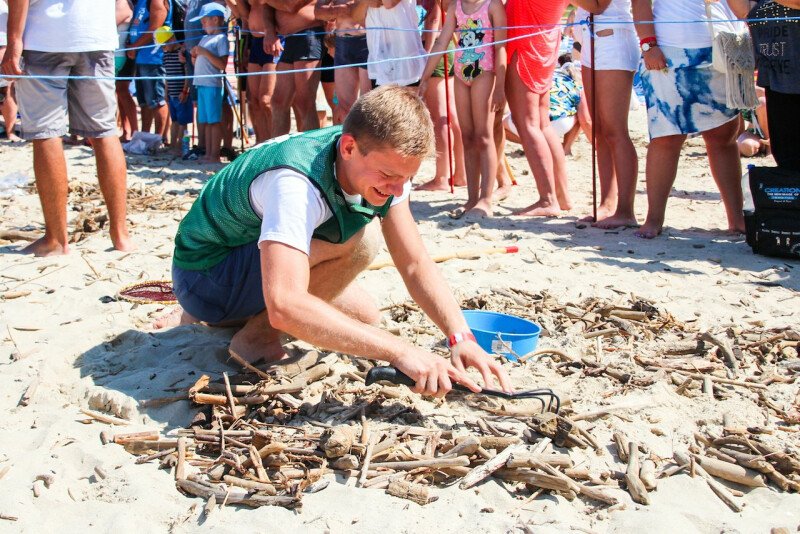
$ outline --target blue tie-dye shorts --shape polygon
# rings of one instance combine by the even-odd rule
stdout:
[[[645,69],[644,61],[640,62],[639,72],[641,76],[647,108],[650,138],[697,133],[708,131],[724,124],[737,116],[738,111],[728,108],[726,104],[726,88],[725,75],[714,70],[711,65],[712,55],[712,47],[687,49],[667,46],[660,46],[669,67],[665,71]]]

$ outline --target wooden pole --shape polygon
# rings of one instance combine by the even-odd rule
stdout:
[[[449,80],[449,64],[447,50],[443,56],[444,66],[444,71],[446,106],[447,128],[448,133],[447,138],[448,146],[449,178],[450,192],[454,194],[454,162],[451,119],[450,99]],[[443,4],[440,1],[439,5],[442,23],[444,22],[446,15]]]
[[[590,14],[589,20],[590,34],[590,54],[592,66],[591,71],[591,84],[592,88],[591,105],[590,113],[592,121],[592,138],[591,142],[592,148],[591,154],[592,164],[592,187],[593,215],[594,221],[597,222],[597,172],[596,149],[597,145],[596,136],[597,119],[596,115],[596,100],[597,88],[596,84],[595,51],[595,34],[594,15]]]

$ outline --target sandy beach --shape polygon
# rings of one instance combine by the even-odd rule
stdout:
[[[778,526],[795,533],[800,527],[800,496],[774,487],[747,488],[731,483],[743,511],[735,513],[714,494],[704,479],[682,472],[659,480],[648,505],[636,504],[615,479],[602,488],[620,502],[612,508],[582,496],[572,500],[546,491],[531,501],[532,489],[492,478],[469,490],[437,485],[430,490],[439,499],[425,506],[387,495],[383,489],[358,489],[341,474],[325,475],[331,482],[324,490],[303,496],[302,510],[225,506],[206,519],[202,499],[179,493],[172,474],[153,463],[135,465],[135,457],[118,444],[102,444],[99,433],[155,430],[166,437],[189,425],[198,409],[185,399],[155,408],[142,408],[142,400],[184,395],[203,373],[216,380],[241,369],[225,359],[232,330],[195,325],[153,332],[148,325],[167,310],[160,304],[135,304],[114,298],[121,287],[141,281],[169,279],[174,232],[179,222],[212,170],[167,154],[127,157],[130,195],[129,220],[138,251],[124,254],[110,248],[90,147],[66,147],[70,180],[69,221],[84,234],[66,257],[36,258],[15,253],[26,241],[8,239],[0,242],[0,406],[5,415],[0,421],[0,532],[98,531],[191,532],[211,528],[220,532],[633,532],[767,532]],[[617,430],[643,445],[659,469],[669,466],[674,453],[695,444],[695,432],[723,436],[723,416],[737,428],[760,427],[763,443],[800,459],[800,426],[789,424],[759,399],[759,390],[784,412],[798,411],[796,334],[800,329],[800,262],[752,255],[742,236],[726,234],[724,212],[700,138],[685,145],[662,236],[649,241],[634,237],[634,229],[600,230],[577,220],[591,212],[591,148],[582,136],[568,162],[575,208],[557,219],[524,219],[507,215],[535,200],[534,181],[519,145],[507,145],[507,158],[519,184],[499,206],[496,218],[479,221],[452,220],[447,213],[462,204],[466,191],[412,194],[412,209],[431,255],[516,244],[519,253],[450,260],[439,265],[460,299],[508,294],[511,288],[552,299],[543,309],[521,305],[547,329],[538,346],[558,348],[578,361],[585,356],[651,380],[647,385],[624,384],[604,374],[566,368],[555,358],[536,358],[518,366],[506,363],[517,386],[552,387],[570,397],[575,415],[622,403],[635,407],[580,423],[599,443],[600,449],[555,448],[589,471],[626,471],[611,438]],[[761,389],[720,385],[714,400],[698,389],[692,395],[679,394],[668,369],[659,371],[642,359],[662,358],[664,342],[680,338],[691,340],[704,332],[757,345],[779,332],[785,342],[772,357],[743,356],[737,379],[781,377]],[[595,340],[563,322],[570,306],[583,310],[591,300],[628,309],[641,300],[658,310],[657,318],[671,317],[672,326],[648,327],[651,334],[609,335],[597,355]],[[44,225],[34,186],[31,146],[1,143],[1,176],[26,175],[27,185],[0,191],[0,231],[40,233]],[[467,423],[487,415],[460,395],[440,405],[428,399],[409,398],[422,417],[415,425],[467,432]],[[365,272],[358,279],[387,311],[387,324],[431,347],[438,339],[432,335],[419,336],[390,316],[391,306],[410,299],[397,272],[390,268]],[[644,162],[647,140],[644,109],[632,112],[631,131],[641,161],[636,208],[640,223],[645,216]],[[79,410],[90,409],[129,421],[123,428],[94,421]],[[684,361],[706,360],[718,371],[725,369],[712,350]],[[427,160],[417,178],[430,178],[434,161]],[[347,357],[336,358],[344,370],[358,370]],[[746,161],[771,166],[771,158]]]

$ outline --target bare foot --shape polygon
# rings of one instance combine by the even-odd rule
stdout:
[[[571,199],[567,190],[562,190],[562,188],[557,186],[555,192],[558,205],[562,211],[570,211],[572,208],[572,203]]]
[[[597,219],[592,215],[588,215],[578,220],[578,222],[590,223],[594,223],[608,218],[614,216],[614,210],[605,209],[603,206],[599,206],[597,210]]]
[[[468,202],[464,206],[457,208],[449,213],[448,216],[453,219],[460,219],[470,210],[475,207],[475,203]]]
[[[454,179],[454,186],[457,187],[464,187],[467,185],[466,178],[462,178],[456,177]]]
[[[60,255],[64,255],[69,253],[69,249],[67,244],[62,244],[45,236],[22,248],[20,252],[24,254],[32,254],[35,256],[40,257]]]
[[[8,141],[14,143],[19,143],[25,141],[14,133],[8,133],[7,138]]]
[[[198,319],[184,311],[181,306],[176,306],[173,310],[162,316],[152,323],[151,328],[155,330],[164,329],[185,325],[199,323]]]
[[[493,193],[493,199],[499,202],[500,201],[504,200],[509,196],[511,192],[512,186],[508,185],[504,185],[497,188]]]
[[[662,233],[663,227],[662,225],[657,225],[649,222],[645,222],[634,234],[636,236],[645,239],[652,239],[658,236]]]
[[[232,337],[229,349],[230,353],[234,353],[247,363],[252,364],[263,361],[268,364],[273,364],[287,357],[280,341],[280,332],[273,329],[268,333],[258,332],[253,333],[252,328],[248,329],[246,325]]]
[[[465,218],[489,218],[493,217],[493,209],[491,203],[485,200],[481,199],[476,204],[473,208],[468,210],[465,215]]]
[[[114,233],[111,234],[111,238],[112,244],[115,249],[119,251],[126,252],[130,252],[136,250],[136,246],[131,239],[126,229],[124,232],[117,235]]]
[[[442,178],[435,178],[427,182],[418,185],[413,188],[414,191],[449,191],[449,186],[446,179]]]
[[[737,225],[729,225],[727,232],[731,234],[740,235],[745,234],[746,230],[743,223],[741,227]]]
[[[556,217],[560,215],[561,211],[558,205],[555,205],[541,200],[527,207],[512,213],[515,216],[530,216],[535,217],[539,216],[544,217]]]
[[[639,225],[635,217],[624,216],[620,215],[615,215],[609,217],[603,218],[592,224],[592,226],[603,229],[612,229],[622,227],[635,227]]]

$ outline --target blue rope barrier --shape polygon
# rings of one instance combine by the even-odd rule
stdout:
[[[287,69],[269,72],[239,73],[230,74],[224,73],[187,76],[170,76],[170,79],[180,80],[208,78],[246,77],[255,76],[276,75],[333,70],[342,68],[363,67],[379,64],[420,59],[443,55],[445,52],[435,53],[431,52],[418,55],[383,59],[354,64],[334,66],[297,69]],[[124,77],[108,76],[85,76],[23,75],[3,75],[7,79],[96,80],[132,81],[137,80],[161,80],[165,76],[128,76]],[[537,32],[493,42],[492,44],[503,44],[514,41],[526,39],[547,33],[557,27],[588,26],[588,20],[578,22],[541,25],[496,27],[483,29],[513,29],[548,28]],[[800,17],[782,17],[780,18],[713,20],[714,23],[725,22],[800,21]],[[416,29],[383,27],[370,27],[363,30],[406,31],[420,32]],[[595,27],[599,24],[653,24],[654,22],[607,21],[603,23],[595,22]],[[488,45],[478,45],[447,50],[446,53],[461,51],[471,51]],[[666,23],[708,23],[708,20],[695,20],[691,21],[659,21],[659,24]],[[316,32],[327,34],[349,31],[347,30],[337,30],[332,32]],[[439,32],[439,30],[426,30]],[[146,48],[153,46],[148,44]],[[128,49],[117,49],[120,51]]]

